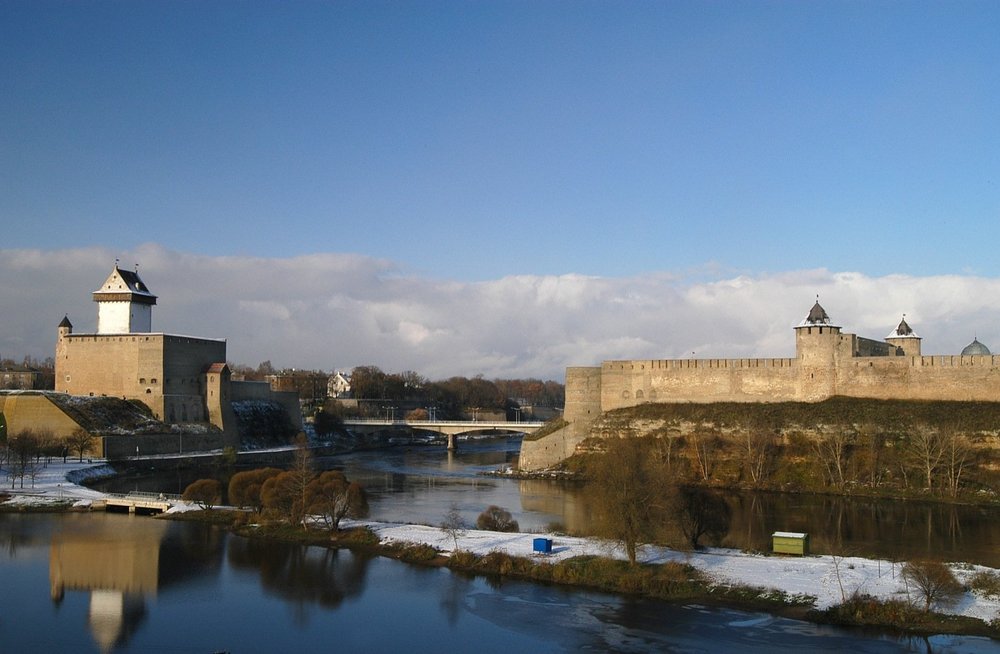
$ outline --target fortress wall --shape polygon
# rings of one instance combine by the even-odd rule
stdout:
[[[602,367],[569,367],[566,371],[564,418],[570,422],[589,422],[595,419],[601,414],[602,408],[601,396],[602,380]]]
[[[201,387],[201,375],[211,363],[224,363],[226,359],[226,341],[171,335],[164,335],[163,360],[163,394],[200,395],[205,391]]]
[[[837,386],[841,395],[882,399],[911,399],[967,401],[1000,401],[1000,356],[946,356],[880,357],[856,358],[839,368]]]
[[[139,379],[144,378],[149,386],[154,378],[161,384],[162,335],[69,335],[61,338],[57,350],[57,369],[55,390],[75,395],[103,395],[119,397],[138,397],[145,392],[145,384],[140,391]],[[157,393],[155,386],[151,392]]]
[[[0,413],[3,413],[7,426],[7,435],[13,435],[25,429],[51,432],[56,438],[65,438],[72,434],[79,426],[77,422],[71,418],[42,394],[12,394],[0,396]]]
[[[601,403],[602,367],[568,367],[566,373],[564,419],[571,424],[538,440],[523,439],[518,459],[518,468],[522,470],[539,470],[552,466],[569,457],[575,452],[576,446],[588,436],[591,423],[601,415],[602,409]]]
[[[268,382],[248,381],[234,381],[230,383],[230,401],[263,400],[270,400],[272,393]],[[295,393],[296,398],[298,393]]]
[[[601,408],[605,411],[650,402],[720,402],[724,401],[747,402],[780,401],[793,398],[798,394],[798,365],[795,359],[745,359],[646,360],[638,361],[607,361],[602,364]],[[571,386],[567,376],[567,397]]]

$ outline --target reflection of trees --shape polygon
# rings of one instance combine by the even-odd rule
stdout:
[[[783,530],[809,532],[813,551],[819,553],[829,552],[876,555],[892,559],[935,558],[952,558],[992,565],[1000,563],[990,544],[1000,539],[1000,512],[992,508],[928,502],[919,502],[797,494],[740,492],[727,496],[732,512],[732,523],[725,544],[735,548],[770,549],[770,536],[775,531]]]
[[[338,607],[346,598],[359,594],[363,589],[369,558],[346,551],[232,537],[228,541],[228,561],[234,569],[259,571],[262,586],[267,592],[296,603],[298,608],[303,609],[311,603],[330,608]]]

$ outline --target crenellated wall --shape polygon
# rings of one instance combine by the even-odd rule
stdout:
[[[920,339],[916,336],[889,338],[884,342],[861,338],[827,322],[805,322],[795,328],[796,358],[685,359],[661,360],[609,360],[596,367],[570,367],[566,374],[566,427],[537,441],[524,441],[519,467],[530,470],[548,467],[570,456],[577,445],[586,437],[591,423],[604,412],[649,403],[778,402],[790,401],[817,402],[836,396],[876,399],[972,401],[1000,401],[1000,356],[920,355]]]

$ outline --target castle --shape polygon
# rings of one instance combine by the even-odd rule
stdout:
[[[609,360],[596,367],[569,367],[566,373],[566,400],[564,417],[568,425],[554,434],[523,444],[518,466],[526,470],[545,468],[571,455],[577,444],[587,437],[589,425],[604,412],[645,403],[772,402],[793,401],[816,402],[835,396],[880,399],[1000,401],[1000,359],[975,339],[960,355],[923,356],[920,339],[903,318],[882,342],[842,331],[817,301],[803,321],[795,327],[796,356],[792,358],[693,359],[653,360]]]
[[[106,396],[140,401],[147,405],[157,419],[167,423],[209,423],[222,431],[226,445],[239,446],[239,438],[232,403],[255,400],[281,403],[287,410],[295,427],[302,428],[297,393],[273,393],[267,383],[233,381],[226,360],[226,341],[152,332],[152,309],[157,300],[136,272],[123,270],[116,263],[114,270],[92,297],[99,307],[96,333],[75,333],[67,315],[59,324],[55,361],[55,391],[76,396]]]

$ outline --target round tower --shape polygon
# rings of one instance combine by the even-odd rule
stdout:
[[[796,339],[796,357],[805,365],[832,367],[834,362],[835,352],[841,340],[841,327],[832,323],[830,318],[817,300],[804,320],[795,327]]]

